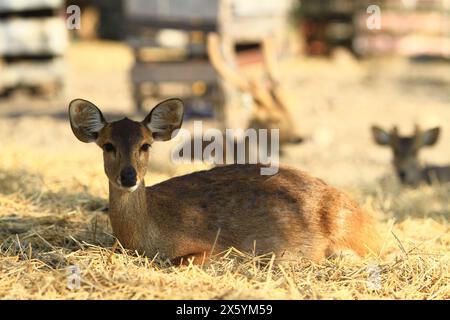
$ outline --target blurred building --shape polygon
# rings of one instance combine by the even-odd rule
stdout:
[[[62,0],[0,0],[0,87],[0,91],[4,94],[18,87],[26,87],[34,90],[47,89],[52,94],[58,93],[64,85],[64,72],[63,59],[67,43],[67,32],[64,17]]]
[[[421,56],[421,55],[443,57],[450,57],[450,0],[379,0],[375,1],[361,0],[296,0],[296,4],[292,13],[294,20],[298,23],[305,38],[305,53],[315,55],[328,54],[337,46],[346,47],[361,56],[386,55]],[[376,14],[379,14],[380,28],[371,28],[369,20],[377,19]]]
[[[225,125],[227,116],[223,106],[238,95],[233,88],[229,88],[218,76],[208,60],[206,41],[208,32],[214,31],[220,33],[226,41],[222,42],[223,49],[232,64],[237,64],[236,51],[240,52],[259,48],[265,36],[274,35],[284,44],[283,48],[288,47],[285,27],[292,0],[279,1],[265,0],[169,0],[165,1],[149,0],[124,0],[124,11],[127,30],[127,41],[133,49],[136,61],[131,73],[135,99],[137,107],[142,109],[147,98],[159,100],[173,96],[182,97],[186,104],[186,116],[195,116],[214,117]],[[243,60],[250,62],[258,59],[258,54],[243,55]]]
[[[354,48],[357,53],[364,56],[371,55],[383,55],[390,54],[414,57],[420,56],[439,57],[445,57],[450,58],[450,0],[384,0],[378,2],[381,9],[381,29],[369,30],[367,26],[367,18],[369,14],[361,9],[355,15],[355,25],[357,32],[354,42]],[[366,1],[367,5],[364,9],[370,5]]]

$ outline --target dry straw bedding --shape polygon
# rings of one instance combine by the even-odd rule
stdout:
[[[377,178],[388,171],[389,152],[371,145],[368,127],[373,123],[384,125],[399,124],[402,130],[419,120],[425,127],[439,123],[444,126],[442,142],[422,155],[424,160],[441,163],[448,162],[448,149],[446,143],[450,136],[446,126],[450,118],[448,87],[450,80],[447,66],[413,66],[405,62],[371,63],[366,66],[342,61],[329,62],[300,59],[293,64],[286,64],[283,72],[289,75],[292,106],[302,132],[313,137],[309,143],[288,151],[283,161],[302,168],[333,183],[337,182],[367,209],[377,213],[385,239],[383,258],[374,257],[359,259],[346,254],[317,264],[304,260],[274,264],[269,256],[260,257],[233,251],[205,266],[174,267],[163,261],[142,257],[115,244],[106,214],[102,210],[107,204],[107,181],[103,172],[101,155],[96,146],[76,143],[66,120],[31,117],[0,119],[0,299],[9,299],[306,299],[450,299],[449,248],[450,186],[425,186],[415,190],[400,188],[394,181],[377,182]],[[128,66],[131,56],[104,44],[71,47],[68,58],[68,96],[89,98],[110,111],[119,110],[132,105],[128,92]],[[167,164],[167,158],[157,156],[161,150],[155,145],[146,184],[152,184],[197,168],[176,169]],[[74,291],[67,287],[68,267],[78,265],[81,275],[81,286]],[[0,103],[1,110],[12,110],[11,102]],[[108,58],[101,54],[102,47]]]
[[[377,212],[385,235],[384,258],[373,257],[362,259],[344,255],[316,264],[303,260],[290,262],[274,263],[271,256],[256,256],[232,250],[204,266],[175,267],[157,257],[151,259],[123,249],[112,236],[107,216],[102,210],[107,204],[106,191],[101,185],[106,183],[101,166],[93,166],[81,160],[67,161],[65,166],[48,166],[48,158],[31,156],[32,160],[20,163],[18,167],[6,158],[0,165],[0,298],[5,299],[275,299],[446,299],[450,298],[450,286],[449,259],[450,237],[448,220],[450,188],[446,186],[423,187],[417,190],[404,190],[392,183],[371,185],[350,191],[367,209]],[[73,290],[68,288],[68,266],[78,266],[81,274],[81,287]],[[57,173],[63,170],[70,172],[72,165],[81,167],[81,171],[90,167],[89,175],[63,179]],[[45,166],[53,169],[38,170]]]

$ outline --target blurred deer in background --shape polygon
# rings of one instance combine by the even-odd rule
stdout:
[[[395,127],[389,132],[377,126],[372,126],[372,132],[375,142],[380,145],[390,147],[393,152],[393,164],[396,171],[397,175],[402,183],[407,185],[416,186],[421,182],[425,182],[429,184],[436,182],[442,183],[446,182],[450,182],[450,166],[425,166],[420,163],[418,155],[421,148],[435,145],[438,140],[440,132],[439,127],[423,131],[416,125],[414,135],[408,136],[399,136],[397,127]]]
[[[191,259],[196,263],[202,263],[212,254],[219,253],[232,247],[245,252],[253,252],[257,254],[274,253],[277,258],[292,258],[300,256],[319,261],[343,249],[350,249],[362,256],[371,253],[378,253],[380,239],[371,216],[365,212],[346,194],[299,170],[283,167],[273,176],[261,175],[262,165],[228,165],[173,178],[150,187],[145,187],[144,178],[148,169],[149,150],[154,141],[166,141],[171,139],[174,131],[180,128],[183,116],[183,102],[178,99],[166,100],[154,107],[142,122],[137,122],[126,118],[113,122],[107,122],[98,108],[88,100],[76,99],[69,104],[70,123],[74,134],[81,142],[96,143],[103,151],[104,169],[109,181],[109,216],[114,234],[125,248],[143,253],[150,257],[158,255],[177,263]]]

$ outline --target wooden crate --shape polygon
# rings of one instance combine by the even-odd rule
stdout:
[[[0,64],[0,91],[4,92],[21,87],[28,87],[36,89],[53,87],[53,95],[63,89],[64,79],[64,53],[68,43],[67,30],[61,12],[64,1],[60,0],[18,0],[14,1],[6,0],[0,0],[0,59],[4,62]]]

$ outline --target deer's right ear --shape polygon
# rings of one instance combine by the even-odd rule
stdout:
[[[181,127],[183,119],[184,107],[183,102],[179,99],[173,98],[175,99],[169,99],[162,102],[155,106],[152,110],[142,122],[151,131],[153,138],[157,141],[166,141],[171,139],[173,132]]]
[[[373,136],[375,143],[379,144],[380,145],[389,145],[391,140],[391,138],[390,134],[386,131],[377,126],[372,126],[371,128]]]
[[[90,102],[86,100],[80,99],[76,99],[71,101],[69,105],[69,115],[71,127],[74,134],[79,140],[86,143],[93,142],[97,140],[99,131],[107,124],[101,112],[95,105]]]

